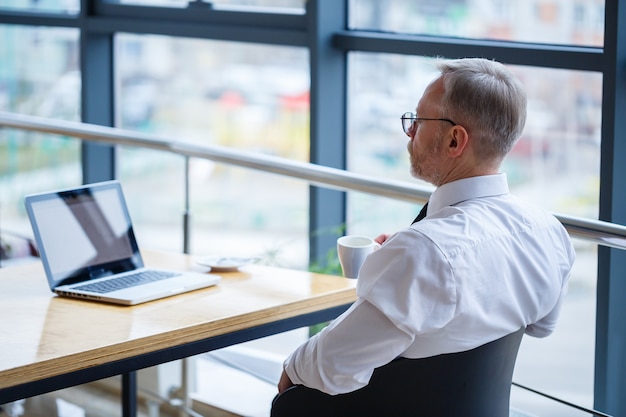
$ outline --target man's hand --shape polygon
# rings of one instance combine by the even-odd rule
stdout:
[[[288,388],[295,385],[293,383],[285,371],[283,369],[278,385],[278,390],[279,394],[286,390]]]
[[[381,245],[391,236],[388,234],[382,234],[380,235],[373,240]]]

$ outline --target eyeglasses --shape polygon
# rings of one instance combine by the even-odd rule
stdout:
[[[405,112],[401,117],[402,126],[404,131],[408,136],[412,136],[412,131],[416,122],[419,121],[443,121],[453,124],[451,125],[456,125],[455,121],[445,118],[425,118],[417,117],[417,115],[411,112]]]

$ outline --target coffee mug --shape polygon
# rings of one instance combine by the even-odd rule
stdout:
[[[379,248],[381,244],[379,244],[369,237],[353,235],[349,235],[338,238],[337,243],[337,250],[339,261],[341,265],[344,277],[349,278],[357,278],[361,267],[366,257],[375,250]]]

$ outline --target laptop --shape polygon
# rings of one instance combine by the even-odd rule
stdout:
[[[57,295],[127,305],[133,305],[214,285],[221,280],[220,275],[155,269],[145,267],[138,247],[120,183],[116,181],[107,181],[79,187],[25,196],[25,205],[50,288]]]

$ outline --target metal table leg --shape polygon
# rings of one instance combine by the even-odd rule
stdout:
[[[137,417],[137,375],[135,371],[130,372],[121,374],[122,380],[122,417]]]

